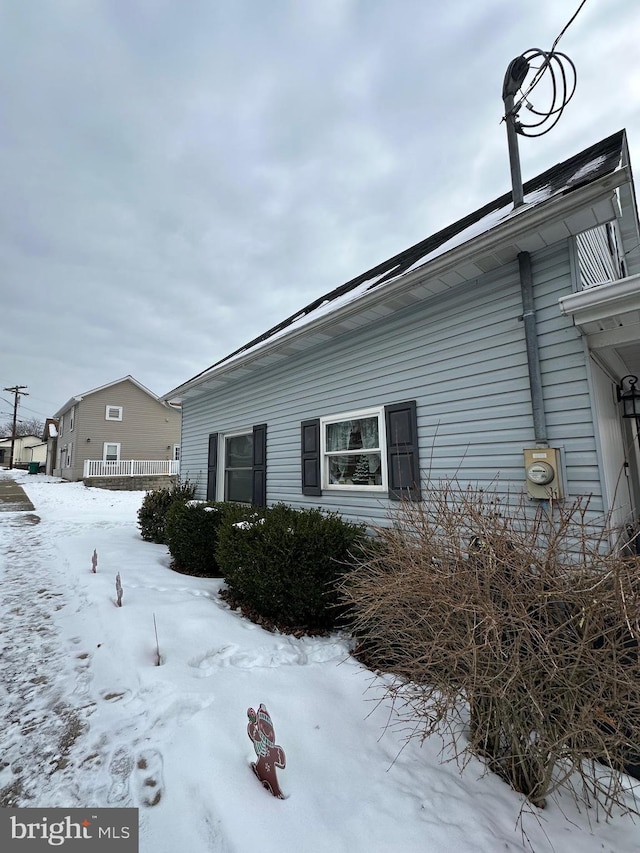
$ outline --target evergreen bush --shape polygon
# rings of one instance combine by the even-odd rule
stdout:
[[[144,540],[160,544],[166,544],[165,529],[165,523],[167,512],[175,502],[185,503],[195,497],[196,485],[186,481],[181,483],[148,491],[137,514],[141,535]]]
[[[173,567],[183,573],[203,577],[221,577],[215,554],[219,531],[226,520],[230,523],[249,517],[256,518],[255,509],[232,503],[190,501],[183,503],[175,502],[167,514],[165,529],[167,544],[173,560]]]
[[[232,598],[283,626],[316,630],[321,630],[335,626],[339,620],[337,584],[351,565],[353,555],[365,537],[364,526],[346,522],[336,513],[324,513],[317,509],[297,510],[281,503],[265,510],[263,520],[238,524],[226,523],[219,530],[216,558]]]

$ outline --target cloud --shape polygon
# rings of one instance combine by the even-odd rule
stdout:
[[[509,176],[500,92],[508,61],[530,46],[548,47],[570,16],[554,2],[463,1],[438,7],[420,0],[324,0],[212,3],[208,0],[40,0],[36,15],[27,3],[0,4],[0,99],[0,258],[4,292],[0,352],[1,384],[27,384],[42,414],[50,413],[71,396],[129,373],[158,393],[165,392],[320,295],[508,190]],[[586,7],[560,42],[579,67],[578,91],[561,122],[548,136],[521,144],[524,175],[530,176],[627,124],[634,154],[640,142],[637,72],[629,68],[640,11],[626,0]]]

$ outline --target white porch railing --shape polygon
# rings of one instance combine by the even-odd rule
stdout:
[[[120,460],[116,461],[94,460],[84,460],[83,477],[157,476],[179,475],[180,462],[176,460]]]

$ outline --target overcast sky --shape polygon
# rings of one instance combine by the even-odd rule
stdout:
[[[129,374],[156,393],[162,395],[315,298],[511,189],[500,91],[509,60],[532,47],[549,49],[581,0],[144,0],[0,0],[0,386],[27,385],[20,416],[50,415],[71,397]],[[543,138],[520,140],[525,180],[623,127],[628,129],[633,164],[640,175],[640,2],[636,0],[589,0],[558,45],[578,66],[578,89],[557,126]],[[0,401],[0,423],[11,411]]]

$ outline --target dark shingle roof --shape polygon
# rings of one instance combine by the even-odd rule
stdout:
[[[512,193],[508,192],[463,218],[320,297],[278,324],[196,375],[190,381],[197,379],[212,369],[249,350],[285,330],[295,322],[312,314],[320,308],[347,294],[371,280],[368,290],[378,287],[417,266],[422,259],[427,260],[429,255],[468,228],[486,217],[512,205]],[[570,158],[552,167],[524,184],[525,202],[537,203],[556,195],[565,195],[614,171],[619,167],[625,142],[625,131],[621,130]]]

